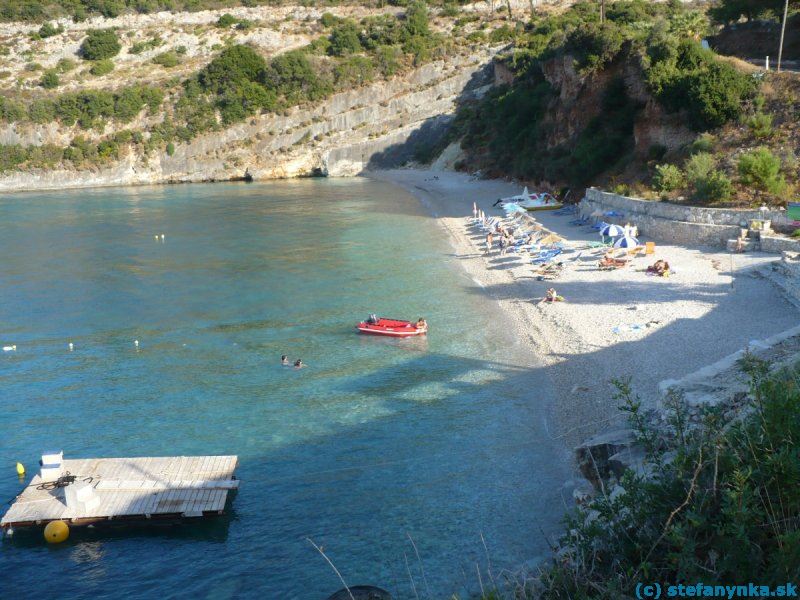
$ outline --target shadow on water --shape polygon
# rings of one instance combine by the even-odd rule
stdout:
[[[237,476],[243,481],[228,515],[202,522],[168,526],[74,529],[68,541],[58,547],[46,547],[39,528],[26,537],[19,533],[1,549],[11,565],[22,554],[48,552],[48,572],[65,596],[140,597],[174,593],[176,583],[186,597],[205,596],[214,588],[214,597],[325,598],[341,586],[337,576],[306,538],[322,546],[349,584],[376,584],[391,591],[396,599],[413,597],[412,582],[419,589],[429,586],[436,598],[478,589],[475,565],[485,572],[488,558],[496,568],[513,568],[530,559],[548,555],[548,541],[560,531],[560,518],[572,495],[563,483],[573,477],[561,441],[552,439],[545,423],[549,383],[542,368],[435,353],[411,353],[389,373],[365,369],[354,377],[332,382],[331,395],[365,398],[380,408],[365,419],[340,403],[340,420],[315,437],[277,446],[268,452],[241,456]],[[191,571],[190,559],[210,561],[214,568],[199,577],[156,577],[167,565]],[[96,550],[95,568],[102,566],[104,577],[94,580],[86,571]],[[280,540],[263,534],[264,527],[282,531]],[[35,576],[29,558],[19,575]],[[111,579],[125,580],[113,593],[106,586]],[[410,340],[388,340],[402,351]],[[145,555],[138,549],[144,539],[151,542]],[[146,582],[146,594],[138,587],[133,582]],[[327,398],[305,399],[324,405]],[[84,562],[76,568],[76,551]],[[418,561],[409,535],[420,552]],[[119,560],[130,552],[132,560]],[[313,375],[313,368],[299,373]]]

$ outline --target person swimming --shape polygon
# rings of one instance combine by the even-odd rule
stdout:
[[[427,329],[427,323],[425,319],[421,317],[420,317],[415,325],[416,329]]]
[[[290,365],[290,362],[287,356],[288,355],[282,355],[281,358],[281,365],[286,366]]]
[[[304,367],[305,366],[302,361],[301,359],[297,359],[294,363],[294,368],[296,369],[300,369]]]

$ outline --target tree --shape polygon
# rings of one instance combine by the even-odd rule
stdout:
[[[359,36],[359,31],[356,23],[349,19],[342,22],[334,27],[330,36],[330,41],[329,54],[336,56],[342,56],[353,53],[360,52],[362,48]]]
[[[83,58],[87,60],[100,60],[110,58],[117,55],[121,51],[121,46],[116,33],[113,29],[104,29],[102,30],[89,30],[80,48],[80,52]]]

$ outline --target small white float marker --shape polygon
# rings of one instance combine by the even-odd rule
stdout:
[[[165,235],[162,233],[160,236],[162,242],[166,241],[165,240]]]
[[[74,349],[74,344],[71,342],[69,342],[68,347],[70,352],[72,352]]]
[[[16,345],[7,345],[9,346],[5,346],[2,348],[4,352],[16,351],[17,348]]]
[[[154,238],[157,242],[159,238],[158,234],[154,234]]]
[[[136,340],[134,340],[134,345],[137,350],[138,350],[139,346],[139,342],[138,339]]]

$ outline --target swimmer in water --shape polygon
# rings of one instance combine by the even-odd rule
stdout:
[[[289,366],[290,363],[288,358],[287,355],[282,355],[281,358],[281,365],[285,366]]]
[[[297,359],[294,364],[294,368],[296,369],[300,369],[304,367],[305,366],[302,361],[301,359]]]

